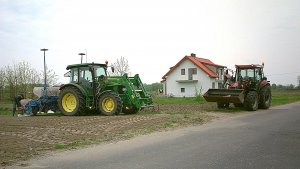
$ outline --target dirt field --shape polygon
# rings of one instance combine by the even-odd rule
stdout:
[[[148,113],[142,112],[136,115],[102,116],[73,116],[69,117],[63,116],[42,116],[22,117],[0,116],[0,161],[2,168],[9,165],[26,160],[33,157],[39,156],[51,151],[61,148],[68,148],[77,147],[93,143],[98,143],[122,140],[127,139],[140,134],[146,134],[154,131],[158,131],[190,125],[198,125],[206,122],[214,118],[219,117],[224,115],[224,113],[204,113],[199,110],[203,110],[203,105],[160,105],[160,111],[155,113]],[[226,116],[231,114],[225,113]]]

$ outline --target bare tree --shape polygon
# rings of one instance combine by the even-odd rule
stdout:
[[[51,86],[57,83],[58,79],[58,75],[56,75],[53,69],[48,69],[50,70],[46,69],[47,83],[47,85]],[[42,76],[44,80],[44,73],[42,73]]]
[[[5,82],[6,84],[5,77],[5,72],[3,68],[1,68],[0,71],[0,101],[3,100],[4,94]]]
[[[32,88],[31,87],[31,74],[32,70],[31,65],[27,62],[23,61],[16,64],[15,68],[16,67],[17,67],[16,74],[16,86],[19,87],[19,91],[26,94],[30,92],[31,92]]]
[[[31,67],[31,66],[28,62],[22,61],[23,62],[15,63],[11,66],[10,65],[6,66],[5,67],[2,71],[0,75],[5,78],[1,78],[0,83],[0,91],[1,89],[2,80],[5,88],[6,86],[7,88],[7,92],[9,92],[9,97],[11,98],[17,94],[22,93],[26,96],[31,93],[30,97],[33,97],[32,91],[34,87],[41,85],[43,83],[42,79],[44,78],[44,73],[39,73],[38,71]],[[57,76],[53,70],[47,70],[47,83],[48,85],[52,85],[56,83],[58,79]]]
[[[114,67],[114,73],[113,71],[112,75],[121,76],[125,74],[125,73],[130,74],[129,70],[130,72],[130,70],[128,62],[128,60],[122,56],[121,55],[120,59],[117,59],[117,61],[111,65]]]
[[[9,94],[10,98],[12,98],[15,94],[15,79],[14,72],[13,68],[9,65],[7,67],[6,65],[4,69],[5,73],[5,79]]]

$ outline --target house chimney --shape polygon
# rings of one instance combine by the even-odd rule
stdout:
[[[191,52],[191,57],[196,57],[196,54],[192,53]]]

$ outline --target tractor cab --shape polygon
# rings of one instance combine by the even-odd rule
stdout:
[[[102,79],[107,76],[107,65],[105,64],[85,63],[84,64],[80,64],[70,65],[66,69],[70,71],[65,74],[65,77],[69,77],[70,79],[70,83],[77,84],[83,87],[87,90],[89,94],[92,94],[93,92],[93,86],[94,86],[98,85],[94,83],[97,83],[98,79]]]
[[[78,84],[89,83],[93,82],[93,78],[99,78],[102,76],[107,76],[107,66],[108,65],[104,64],[87,63],[83,64],[69,65],[67,68],[67,70],[71,70],[65,74],[65,77],[70,77],[70,83],[74,83]]]
[[[257,87],[257,85],[256,84],[263,80],[263,65],[236,65],[236,73],[230,88],[247,89],[253,89]]]

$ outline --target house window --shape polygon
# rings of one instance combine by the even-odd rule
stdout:
[[[189,75],[188,80],[193,80],[193,75],[196,74],[197,74],[197,69],[195,68],[190,68],[188,69],[188,73]]]
[[[212,83],[212,88],[215,89],[215,82]]]
[[[185,88],[181,88],[181,93],[185,93]]]
[[[185,69],[181,69],[181,75],[185,75]]]

